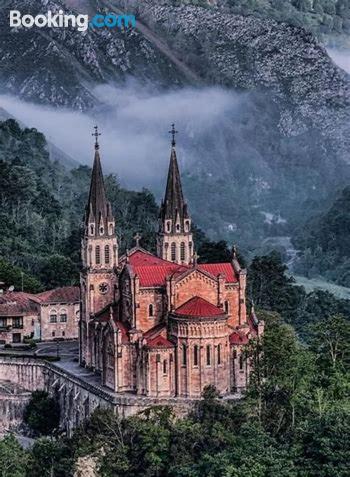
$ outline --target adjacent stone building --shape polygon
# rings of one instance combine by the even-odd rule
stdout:
[[[78,339],[78,334],[80,315],[80,291],[79,287],[61,287],[61,288],[50,290],[36,295],[35,298],[40,303],[40,341],[46,341],[53,340],[57,338],[64,339]]]
[[[32,337],[36,339],[40,339],[40,306],[34,295],[22,292],[3,292],[0,295],[0,344],[21,343],[24,337]]]
[[[243,351],[250,338],[263,333],[263,323],[259,323],[253,312],[247,317],[246,304],[246,271],[241,268],[234,249],[230,263],[198,264],[191,228],[191,219],[183,194],[176,152],[173,128],[169,170],[165,195],[161,206],[157,239],[157,256],[137,246],[119,258],[115,220],[105,193],[98,142],[96,141],[90,192],[85,217],[85,229],[82,245],[83,268],[81,277],[80,363],[101,375],[101,383],[118,393],[133,393],[145,396],[164,398],[178,397],[199,398],[206,385],[213,384],[223,396],[244,390],[249,376],[249,365]]]
[[[55,340],[56,338],[65,339],[77,339],[80,315],[80,291],[79,287],[63,287],[56,289],[47,291],[36,295],[22,292],[8,291],[3,291],[0,295],[0,344],[15,344],[23,342],[24,338],[31,338],[40,341],[44,341]]]

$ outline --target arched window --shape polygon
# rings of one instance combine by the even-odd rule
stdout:
[[[187,352],[186,347],[183,343],[182,348],[182,365],[185,366],[187,365]]]
[[[104,228],[102,225],[99,230],[100,230],[100,235],[103,235],[104,233]]]
[[[105,263],[108,264],[110,263],[110,249],[109,245],[105,245]]]
[[[65,323],[67,322],[67,310],[65,309],[60,309],[60,322]]]
[[[90,226],[90,235],[94,235],[94,226],[92,223]]]
[[[185,259],[185,243],[183,242],[181,242],[180,249],[180,257],[181,261],[184,261]]]
[[[166,225],[167,231],[168,232],[170,232],[171,228],[171,223],[169,220]]]
[[[179,232],[180,230],[180,226],[178,223],[176,226],[176,231]]]
[[[230,313],[229,312],[229,302],[226,300],[224,303],[224,309],[226,314]]]
[[[217,348],[217,362],[219,366],[221,363],[221,345],[219,344]]]
[[[206,362],[207,366],[210,366],[211,364],[211,349],[210,345],[207,345],[206,350]]]
[[[49,319],[50,323],[57,323],[57,311],[54,309],[50,311]]]
[[[199,356],[198,349],[198,345],[195,345],[193,351],[194,355],[193,353],[193,362],[194,366],[198,366],[198,360],[199,362],[198,356],[199,358],[198,354]]]
[[[167,360],[163,360],[163,374],[166,375],[167,373]]]
[[[100,247],[98,244],[95,249],[95,262],[96,264],[100,264],[101,257],[100,256]]]
[[[185,222],[185,231],[188,232],[190,227],[189,222],[187,219]]]
[[[151,304],[149,305],[149,309],[148,311],[149,317],[153,317],[154,315],[154,309],[153,304]]]
[[[243,370],[244,361],[243,359],[243,355],[241,354],[239,358],[239,366],[240,370]]]
[[[171,261],[176,261],[176,244],[173,242],[171,245]]]

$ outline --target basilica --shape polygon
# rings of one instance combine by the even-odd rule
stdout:
[[[156,255],[142,248],[137,237],[135,247],[120,256],[116,232],[117,222],[105,193],[97,131],[90,190],[85,216],[84,235],[82,241],[81,306],[79,329],[80,364],[100,375],[101,384],[118,393],[129,393],[156,398],[199,398],[207,385],[214,385],[222,396],[244,391],[249,376],[250,364],[245,356],[244,348],[251,338],[257,338],[263,331],[263,322],[259,322],[253,312],[247,314],[246,299],[246,270],[241,268],[234,249],[231,261],[226,263],[199,263],[193,238],[191,218],[183,193],[176,152],[175,131],[173,127],[169,169],[165,193],[159,212],[159,226],[156,237],[157,248]]]

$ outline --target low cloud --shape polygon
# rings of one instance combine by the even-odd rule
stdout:
[[[120,89],[109,85],[97,87],[94,92],[105,106],[97,112],[86,114],[63,109],[45,107],[22,101],[15,97],[2,95],[0,99],[2,107],[29,127],[35,127],[46,135],[48,139],[78,162],[91,165],[93,153],[93,139],[91,135],[94,124],[98,124],[102,135],[100,139],[102,157],[105,171],[117,173],[122,183],[130,187],[138,188],[145,186],[158,188],[159,181],[164,182],[170,151],[170,137],[168,133],[171,123],[175,122],[178,133],[178,154],[183,169],[202,159],[196,146],[202,139],[214,135],[212,131],[227,127],[229,119],[236,116],[241,104],[241,97],[231,92],[218,88],[209,88],[195,89],[187,88],[169,92],[159,92],[133,84]],[[214,146],[212,153],[221,145]]]
[[[332,48],[328,48],[330,49],[327,49],[329,55],[335,63],[349,74],[350,74],[350,50],[346,50],[344,49],[340,50]]]

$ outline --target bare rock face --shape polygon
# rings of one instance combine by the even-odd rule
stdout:
[[[90,456],[85,456],[83,457],[79,457],[76,462],[75,467],[74,477],[98,477],[98,470],[97,468],[98,460],[96,457]]]
[[[192,135],[185,145],[189,158],[185,186],[195,220],[215,238],[224,237],[230,240],[240,240],[250,247],[271,235],[290,235],[295,225],[313,213],[350,179],[349,162],[350,120],[349,77],[334,65],[324,49],[312,35],[300,28],[257,17],[235,15],[220,7],[170,6],[156,0],[100,0],[98,10],[119,8],[128,13],[136,13],[138,24],[136,28],[125,31],[104,29],[79,32],[72,29],[60,30],[18,28],[11,30],[5,17],[10,6],[25,12],[43,12],[60,9],[60,3],[52,0],[8,0],[0,18],[3,29],[0,39],[0,56],[2,63],[0,74],[0,89],[28,100],[56,106],[68,106],[83,111],[102,105],[92,87],[110,82],[121,85],[132,79],[161,91],[190,85],[196,88],[207,86],[219,86],[240,96],[239,106],[213,127],[209,135]],[[207,203],[208,190],[212,203],[203,213],[203,204]]]

